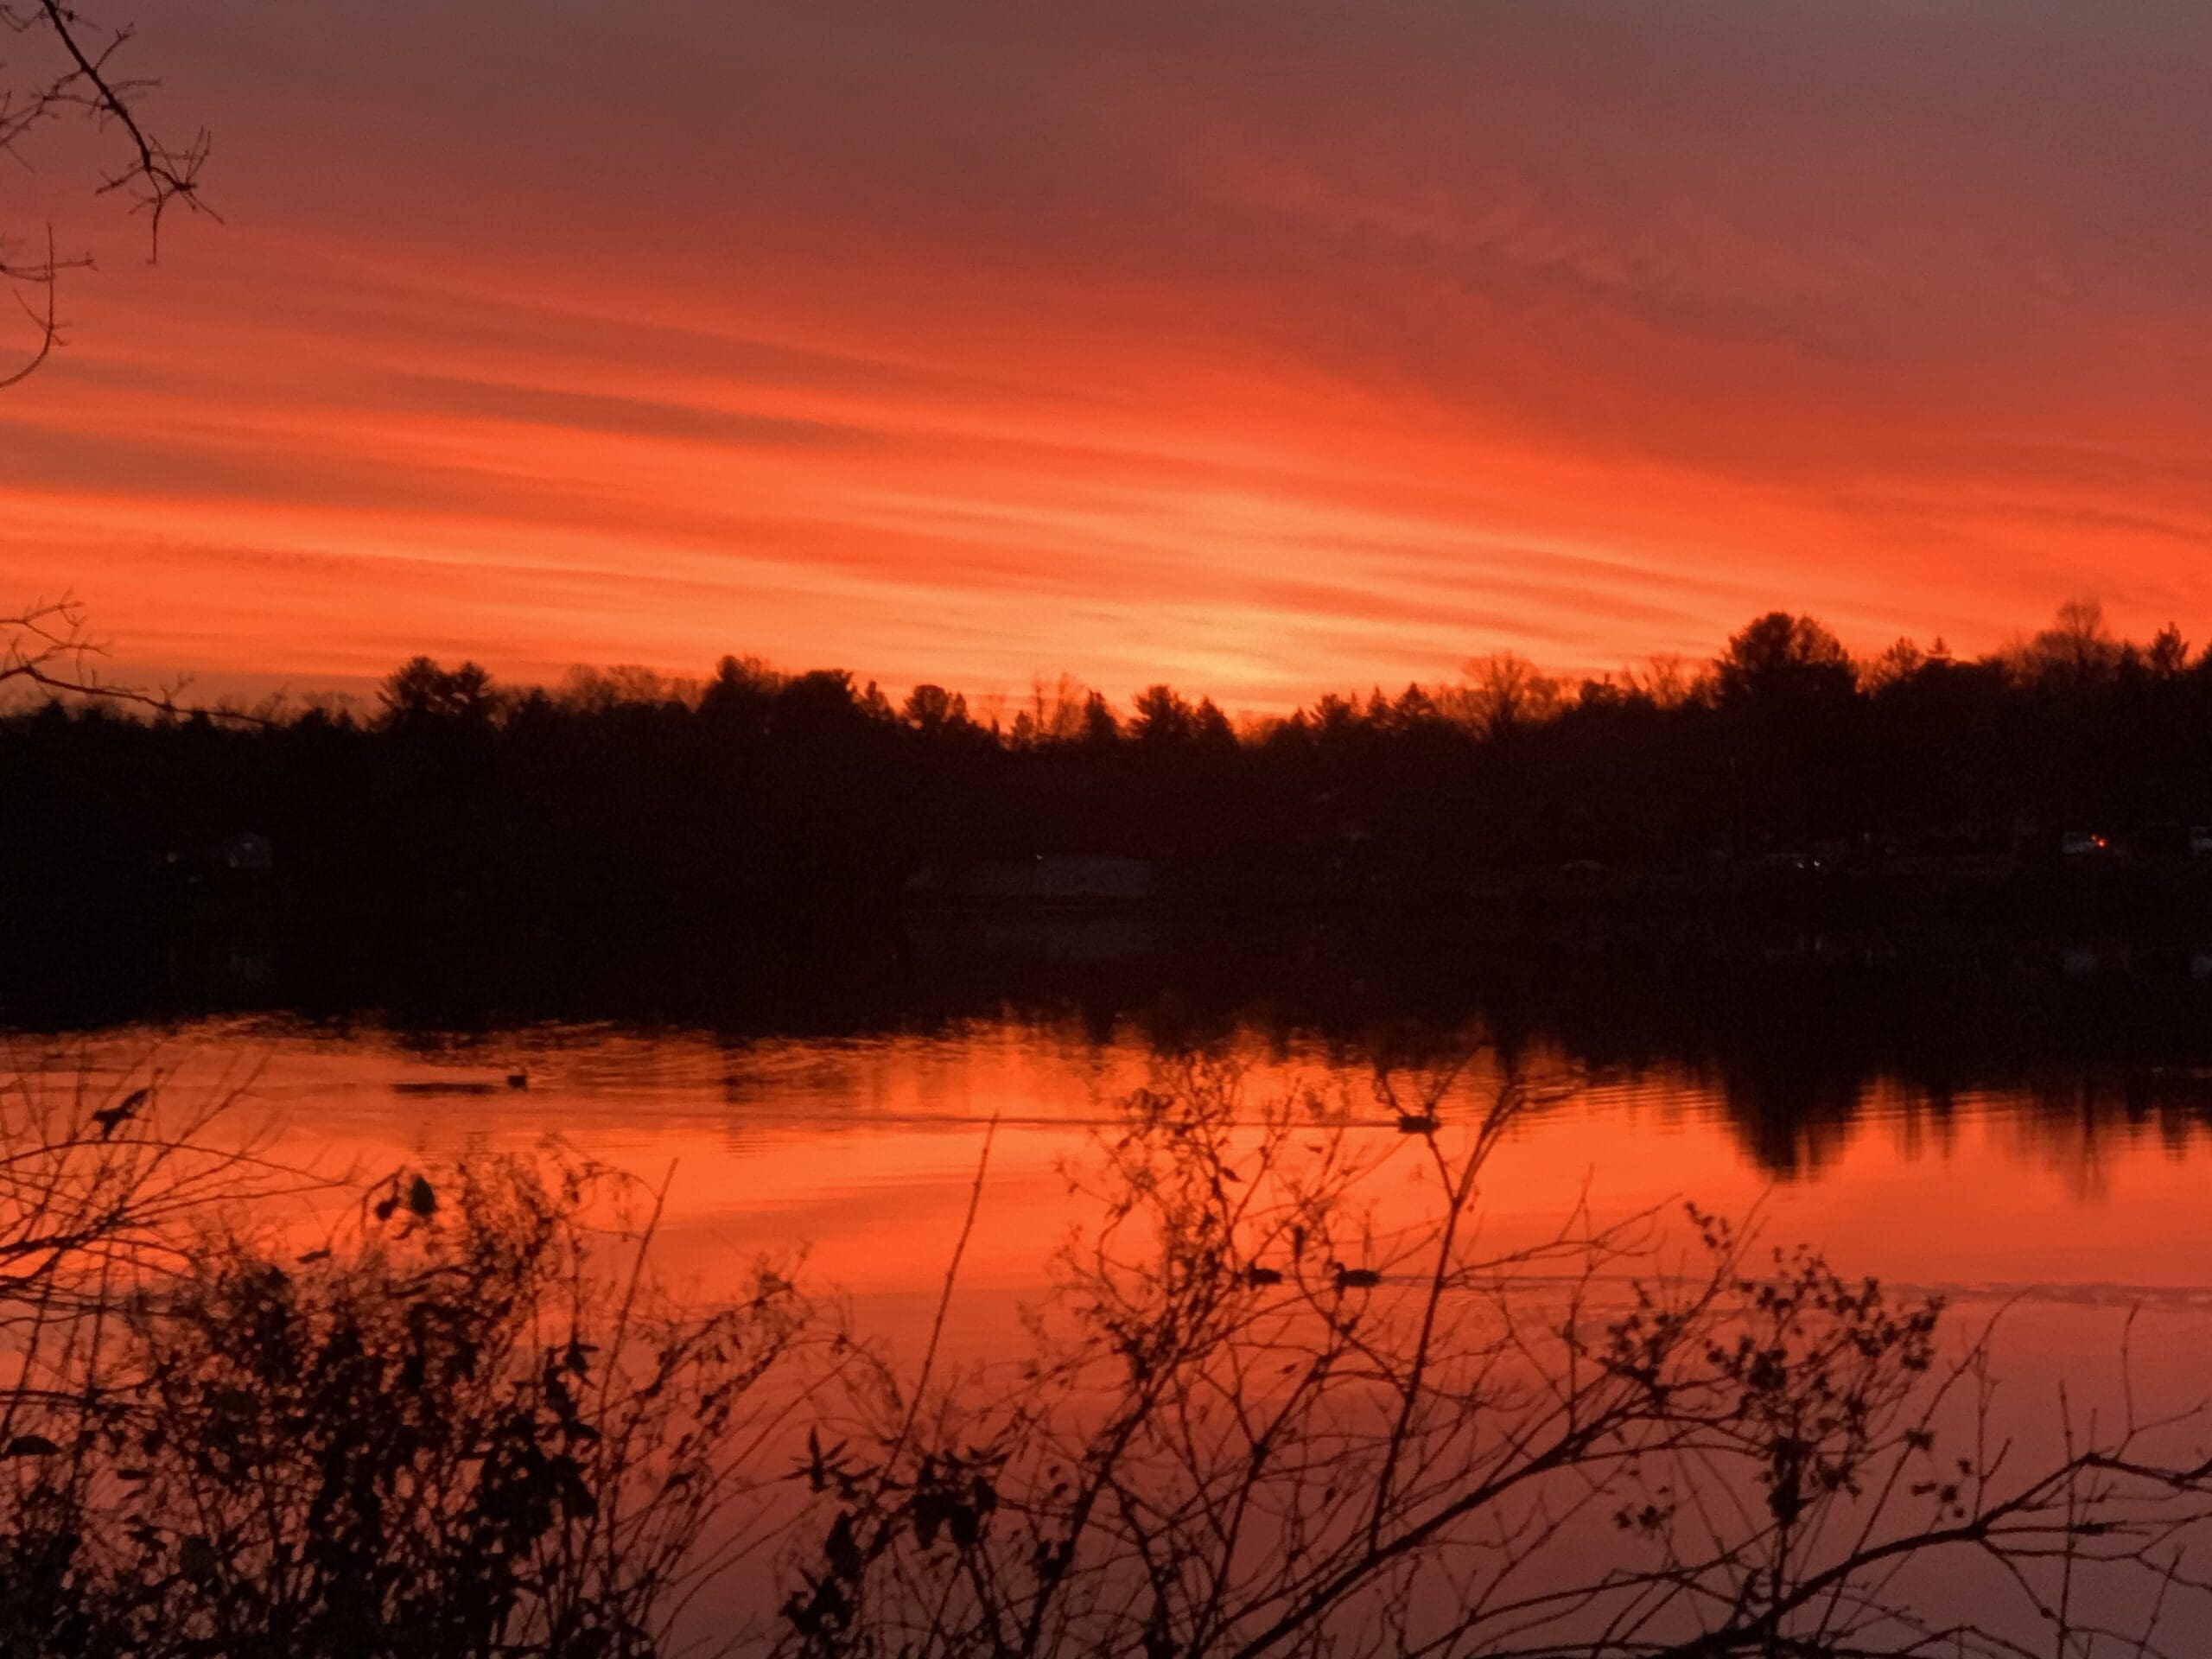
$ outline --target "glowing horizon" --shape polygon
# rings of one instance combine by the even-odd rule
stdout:
[[[1806,609],[1866,653],[1907,632],[1980,652],[2093,593],[2124,631],[2212,633],[2212,232],[2196,207],[2212,142],[2190,112],[2212,60],[2212,16],[2153,7],[2124,31],[2057,6],[1511,9],[1421,3],[1069,10],[961,4],[905,17],[834,3],[770,20],[673,3],[622,22],[520,7],[336,4],[286,14],[222,0],[188,38],[149,23],[138,45],[173,107],[218,134],[209,188],[227,223],[179,225],[149,270],[124,224],[69,196],[57,161],[34,194],[107,266],[66,290],[69,349],[0,402],[0,563],[10,598],[73,588],[129,677],[194,674],[207,692],[361,688],[418,651],[543,681],[581,662],[701,674],[724,652],[988,694],[1067,671],[1117,700],[1160,678],[1241,709],[1281,709],[1329,690],[1448,678],[1464,658],[1503,648],[1574,673],[1669,652],[1704,658],[1758,610]]]

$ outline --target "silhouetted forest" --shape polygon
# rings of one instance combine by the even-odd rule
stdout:
[[[1147,860],[1168,902],[1234,906],[1431,907],[1516,896],[1546,906],[1841,891],[1957,880],[2148,887],[2150,910],[2194,885],[2190,826],[2212,823],[2212,660],[2170,628],[2145,645],[2114,639],[2094,604],[2075,604],[2010,649],[1971,660],[1908,642],[1856,662],[1820,622],[1778,612],[1754,620],[1707,665],[1664,661],[1570,686],[1509,655],[1473,661],[1455,683],[1323,698],[1288,717],[1233,721],[1213,703],[1155,684],[1122,708],[1068,679],[1010,708],[923,684],[899,702],[839,670],[788,672],[730,657],[699,683],[635,670],[576,671],[557,688],[501,686],[480,667],[416,658],[390,676],[372,708],[322,701],[247,715],[67,695],[21,705],[0,723],[0,854],[33,934],[165,931],[207,914],[276,913],[330,936],[431,938],[454,928],[531,944],[817,929],[830,918],[895,911],[918,873],[1055,855]]]

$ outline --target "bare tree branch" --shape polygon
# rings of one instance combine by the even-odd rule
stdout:
[[[2202,1562],[2183,1551],[2212,1529],[2212,1484],[2199,1415],[2104,1422],[2063,1413],[2056,1452],[2037,1465],[1994,1432],[1986,1331],[1956,1355],[1940,1338],[1941,1306],[1843,1278],[1808,1251],[1759,1253],[1738,1229],[1692,1210],[1688,1239],[1649,1216],[1602,1229],[1578,1212],[1547,1240],[1497,1252],[1481,1245],[1479,1193],[1515,1124],[1554,1093],[1494,1052],[1455,1090],[1450,1066],[1411,1090],[1378,1079],[1384,1122],[1306,1102],[1245,1109],[1233,1078],[1198,1067],[1135,1097],[1122,1134],[1102,1139],[1101,1224],[1067,1253],[1035,1359],[1004,1389],[947,1387],[919,1414],[890,1386],[815,1458],[809,1481],[832,1514],[785,1608],[789,1655],[1035,1656],[1421,1655],[1425,1659],[1820,1659],[2182,1654],[2212,1609]],[[1379,1173],[1420,1172],[1418,1214],[1372,1212],[1363,1196]]]
[[[97,660],[106,655],[106,645],[90,633],[82,602],[66,592],[57,598],[36,600],[14,615],[0,615],[0,693],[11,684],[29,685],[52,696],[73,696],[106,703],[143,709],[167,719],[193,715],[266,728],[276,723],[270,715],[231,709],[180,704],[177,698],[188,683],[181,680],[155,692],[121,685],[103,679],[97,671]]]
[[[124,194],[149,219],[149,260],[158,258],[162,224],[172,206],[217,218],[200,194],[200,175],[210,153],[210,135],[202,128],[183,144],[170,143],[151,128],[141,113],[141,99],[157,82],[117,73],[116,60],[135,35],[130,25],[105,29],[61,0],[0,0],[0,36],[10,35],[33,48],[41,41],[54,49],[58,60],[52,68],[23,70],[15,80],[0,79],[0,156],[26,163],[27,142],[43,126],[74,116],[102,131],[120,131],[127,145],[123,162],[100,175],[95,194]],[[34,327],[34,342],[14,368],[0,372],[0,391],[21,383],[46,362],[63,341],[57,295],[63,271],[90,267],[89,257],[58,257],[52,228],[47,227],[43,257],[14,251],[17,245],[0,235],[0,285],[9,289]]]
[[[59,0],[39,0],[39,13],[75,68],[51,85],[47,95],[55,105],[80,110],[99,124],[118,126],[130,141],[131,156],[123,168],[108,175],[99,188],[101,194],[128,192],[149,220],[149,258],[158,257],[160,226],[166,209],[181,200],[189,211],[212,213],[198,194],[199,175],[210,151],[210,137],[204,127],[183,147],[170,146],[149,132],[134,111],[136,99],[157,83],[144,79],[117,79],[108,67],[135,33],[128,24],[109,31],[105,43],[96,43],[95,27]]]

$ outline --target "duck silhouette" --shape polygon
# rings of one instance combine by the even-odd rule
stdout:
[[[99,1126],[102,1140],[111,1139],[120,1126],[135,1116],[152,1096],[154,1085],[150,1083],[128,1094],[116,1105],[91,1113],[91,1121]]]

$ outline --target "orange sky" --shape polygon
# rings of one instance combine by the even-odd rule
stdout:
[[[201,688],[359,686],[417,649],[545,678],[581,660],[702,671],[722,651],[1013,693],[1064,668],[1119,696],[1162,675],[1248,708],[1281,707],[1325,689],[1447,677],[1466,656],[1503,647],[1576,670],[1668,650],[1704,655],[1757,607],[1802,605],[1868,649],[1907,630],[1980,649],[2092,592],[2123,626],[2212,633],[2212,9],[1973,3],[1487,6],[1471,0],[1343,0],[1341,4],[804,6],[220,0],[146,13],[135,51],[168,81],[155,108],[217,132],[209,188],[227,222],[174,225],[151,270],[131,224],[84,197],[83,156],[59,147],[1,187],[0,226],[57,221],[104,266],[68,289],[67,354],[0,401],[0,589],[81,595],[127,676],[196,675]]]

